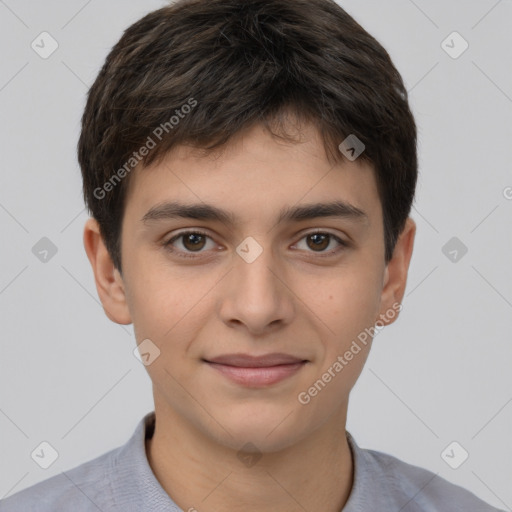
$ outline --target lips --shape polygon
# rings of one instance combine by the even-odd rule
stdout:
[[[229,354],[220,356],[206,360],[211,363],[216,363],[230,366],[250,368],[270,367],[280,365],[294,364],[303,362],[305,360],[293,356],[281,353],[270,354],[261,356],[253,356],[246,354]]]
[[[308,361],[287,354],[277,353],[260,356],[254,356],[246,354],[231,354],[219,356],[205,361],[210,367],[237,384],[252,388],[269,386],[277,383],[297,373]]]

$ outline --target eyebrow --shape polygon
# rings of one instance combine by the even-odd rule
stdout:
[[[144,224],[148,224],[154,221],[183,218],[188,219],[218,221],[230,225],[236,225],[236,216],[231,212],[205,203],[187,204],[171,201],[158,204],[150,209],[141,219]],[[280,212],[276,223],[280,224],[284,222],[296,222],[318,218],[331,217],[346,219],[354,221],[368,223],[370,217],[362,210],[348,202],[340,201],[325,203],[316,203],[283,208]]]

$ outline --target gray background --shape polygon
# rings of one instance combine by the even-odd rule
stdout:
[[[361,446],[388,452],[465,487],[493,505],[512,510],[512,378],[511,374],[512,252],[511,232],[512,178],[509,156],[512,137],[511,0],[464,0],[340,0],[341,4],[388,49],[407,85],[419,129],[420,179],[413,216],[419,226],[401,318],[378,335],[366,367],[352,395],[348,427]],[[108,320],[99,304],[91,270],[82,245],[82,228],[87,217],[81,197],[81,182],[75,152],[84,97],[107,53],[126,27],[164,1],[91,0],[53,1],[0,0],[0,129],[1,159],[0,220],[2,243],[0,274],[0,308],[2,332],[0,368],[0,498],[92,458],[127,441],[140,417],[153,408],[150,381],[143,366],[132,354],[135,344],[131,326],[119,326]],[[45,471],[29,455],[44,440],[58,450],[59,458]],[[469,452],[469,458],[457,469],[450,468],[440,454],[454,440]],[[49,32],[60,46],[48,59],[41,58],[30,46],[43,30]],[[440,45],[455,30],[470,44],[468,50],[455,60]],[[42,263],[31,250],[45,236],[57,247],[57,254]],[[457,237],[469,250],[454,263],[441,250],[452,237]],[[460,41],[447,42],[458,51]]]

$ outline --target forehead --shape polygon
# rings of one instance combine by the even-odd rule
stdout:
[[[334,165],[327,158],[322,140],[314,127],[308,126],[300,133],[298,142],[285,142],[274,137],[260,125],[256,125],[229,142],[225,147],[211,153],[185,146],[175,147],[162,161],[147,168],[137,168],[132,174],[126,201],[126,215],[134,214],[140,221],[159,205],[172,201],[184,204],[196,204],[203,203],[216,206],[230,212],[230,222],[254,222],[265,217],[282,220],[294,205],[341,202],[365,213],[368,219],[380,217],[380,204],[373,167],[370,163],[359,159],[353,162],[346,160]]]

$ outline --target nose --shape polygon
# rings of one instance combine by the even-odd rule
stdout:
[[[265,249],[254,261],[235,255],[233,268],[229,273],[222,292],[223,296],[220,308],[220,315],[222,319],[228,326],[245,329],[253,336],[260,336],[288,325],[292,320],[294,313],[294,296],[283,265],[274,258],[271,249]]]

